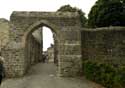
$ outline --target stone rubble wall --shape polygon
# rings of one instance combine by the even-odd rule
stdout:
[[[31,34],[27,40],[27,44],[25,48],[27,50],[25,52],[26,56],[25,54],[26,57],[24,58],[27,58],[27,62],[26,63],[29,68],[30,66],[35,64],[39,62],[42,57],[42,46]]]
[[[83,55],[82,59],[84,60],[89,59],[95,61],[107,63],[111,64],[120,65],[118,64],[123,65],[125,65],[125,27],[103,27],[105,28],[89,29],[84,28],[81,30],[82,36],[82,55]]]

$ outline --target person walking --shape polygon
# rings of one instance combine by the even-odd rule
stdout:
[[[0,55],[0,86],[2,82],[2,81],[5,76],[4,63],[4,59],[1,55],[1,52]]]

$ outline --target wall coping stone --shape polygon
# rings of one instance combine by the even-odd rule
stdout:
[[[106,27],[94,28],[81,28],[81,31],[88,31],[92,32],[97,31],[125,31],[125,27],[119,26],[109,26],[111,27]]]
[[[11,15],[11,16],[15,16],[20,17],[18,16],[23,17],[35,17],[48,18],[48,17],[55,18],[55,17],[58,18],[75,18],[79,17],[79,14],[76,12],[46,12],[32,11],[13,11]]]

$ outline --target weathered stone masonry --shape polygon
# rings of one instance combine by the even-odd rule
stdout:
[[[80,25],[79,16],[77,13],[73,13],[49,12],[13,12],[10,19],[10,23],[14,25],[12,30],[10,34],[10,41],[15,43],[15,46],[18,46],[18,48],[14,49],[10,47],[12,49],[6,48],[6,50],[2,52],[7,54],[3,55],[6,59],[11,61],[10,63],[6,64],[6,67],[8,67],[6,71],[8,76],[11,77],[20,76],[24,75],[30,65],[35,61],[33,57],[39,54],[36,53],[38,50],[39,45],[37,43],[35,44],[31,41],[34,41],[31,35],[33,31],[37,30],[39,27],[46,26],[52,29],[52,30],[56,36],[55,36],[57,48],[58,53],[57,57],[58,61],[58,72],[59,76],[73,76],[78,74],[81,70],[81,45]],[[71,35],[73,34],[74,36]],[[32,57],[30,56],[33,55]],[[35,50],[35,54],[34,52]],[[9,72],[8,70],[9,68]]]
[[[42,51],[39,49],[42,49],[42,46],[33,38],[32,33],[32,32],[36,30],[40,27],[45,26],[49,27],[53,31],[55,40],[56,52],[56,57],[58,60],[58,71],[59,76],[75,76],[82,72],[82,60],[86,60],[87,59],[99,61],[108,63],[121,64],[125,65],[125,27],[109,27],[93,29],[81,28],[81,24],[79,19],[79,15],[76,13],[72,13],[68,12],[64,13],[60,12],[13,12],[10,19],[10,22],[8,22],[10,26],[9,35],[10,37],[9,42],[6,46],[2,51],[2,55],[5,59],[5,65],[6,75],[9,77],[16,77],[23,76],[31,65],[36,63],[42,58],[41,55]]]
[[[112,64],[119,65],[119,64],[121,65],[125,65],[125,27],[105,27],[105,28],[89,29],[87,29],[83,28],[82,31],[82,50],[83,60],[89,59],[93,61],[97,61],[99,62]]]

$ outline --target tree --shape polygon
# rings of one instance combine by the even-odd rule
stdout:
[[[85,16],[85,14],[81,9],[74,7],[69,6],[71,5],[65,5],[61,7],[56,11],[67,12],[78,12],[80,16],[80,19],[82,27],[84,27],[86,23],[87,19]]]
[[[93,7],[92,7],[90,12],[88,16],[88,23],[89,27],[99,27],[114,26],[125,26],[125,0],[98,0]]]

